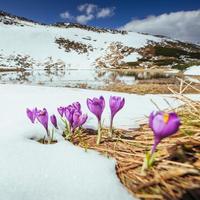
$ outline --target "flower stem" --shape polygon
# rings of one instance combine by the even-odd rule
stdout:
[[[72,134],[71,129],[71,127],[69,123],[66,123],[65,137],[66,140],[68,140]]]
[[[98,132],[96,144],[99,145],[100,144],[102,135],[101,130],[101,121],[98,121]]]
[[[52,143],[51,142],[51,137],[48,129],[46,129],[47,134],[48,144]]]
[[[112,138],[113,126],[113,118],[111,118],[110,123],[109,133],[109,137]]]
[[[52,129],[52,132],[51,141],[55,140],[54,139],[54,129]]]
[[[156,149],[157,144],[155,143],[154,143],[151,150],[151,156],[152,156]]]
[[[156,148],[160,141],[161,140],[155,137],[154,139],[154,143],[151,150],[151,157],[153,155],[156,149]]]
[[[145,170],[147,170],[151,168],[154,163],[155,159],[155,154],[156,148],[160,141],[160,139],[156,138],[154,138],[154,143],[152,147],[151,151],[146,153],[143,164],[141,172],[143,174],[145,174]]]
[[[150,153],[152,152],[146,152],[143,163],[141,171],[142,176],[143,175],[145,175],[145,171],[149,169],[151,166],[151,159],[153,155],[153,154]]]

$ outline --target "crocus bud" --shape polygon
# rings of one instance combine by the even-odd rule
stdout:
[[[89,109],[97,118],[99,122],[101,121],[101,117],[105,107],[105,101],[103,96],[98,97],[100,98],[87,99],[87,105]]]
[[[111,112],[110,128],[109,135],[111,138],[112,136],[112,131],[113,121],[114,117],[118,111],[122,109],[125,103],[125,99],[120,97],[115,96],[111,96],[109,100],[109,104]]]
[[[98,97],[100,98],[87,99],[87,105],[90,111],[97,117],[98,121],[98,132],[96,144],[99,145],[101,141],[102,134],[101,131],[101,117],[103,112],[105,108],[105,100],[103,96]]]
[[[31,110],[27,108],[26,111],[28,118],[32,121],[30,122],[34,123],[37,116],[37,111],[38,113],[37,108],[35,108]]]
[[[115,96],[111,96],[109,102],[111,113],[111,118],[114,118],[115,114],[120,110],[122,109],[125,103],[125,99],[120,97]]]
[[[55,115],[51,115],[50,118],[50,120],[53,125],[57,130],[58,128],[57,123],[57,119]]]
[[[154,134],[154,145],[153,145],[151,153],[153,154],[154,153],[157,146],[160,142],[161,140],[174,134],[178,131],[180,124],[181,126],[180,119],[175,112],[168,113],[162,112],[157,112],[155,113],[151,113],[149,119],[149,126],[152,130]]]

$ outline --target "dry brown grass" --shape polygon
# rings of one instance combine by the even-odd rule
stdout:
[[[180,87],[176,84],[168,84],[170,83],[162,84],[158,83],[151,81],[151,82],[139,84],[133,85],[117,84],[111,84],[105,87],[101,88],[102,89],[108,91],[112,91],[129,93],[142,94],[169,94],[171,93],[168,88],[169,87],[172,88],[174,90],[178,90],[179,88]],[[184,92],[184,93],[197,94],[198,92],[196,89],[199,89],[200,91],[200,84],[193,84],[195,83],[191,84],[196,88],[195,90],[194,88],[188,87]],[[167,87],[165,86],[169,86]]]
[[[25,69],[23,68],[3,68],[2,66],[2,69],[0,65],[0,72],[16,72],[25,71]]]
[[[115,135],[111,140],[107,136],[108,132],[107,128],[102,131],[104,136],[100,145],[96,146],[96,132],[91,130],[83,130],[79,136],[74,136],[71,141],[76,145],[78,145],[86,149],[92,149],[97,151],[106,156],[115,158],[117,162],[116,169],[117,174],[120,180],[133,195],[141,199],[185,199],[182,196],[188,189],[192,194],[191,189],[196,188],[199,193],[200,189],[200,101],[198,102],[193,101],[182,95],[186,87],[190,87],[182,81],[177,93],[173,89],[169,88],[175,95],[174,97],[186,103],[184,106],[180,107],[175,110],[179,115],[181,119],[182,125],[178,133],[171,137],[164,139],[158,146],[156,154],[156,161],[153,167],[144,174],[141,174],[141,170],[145,153],[150,150],[153,143],[153,134],[146,123],[141,125],[139,129],[131,131],[119,130],[115,130]],[[200,194],[196,194],[196,199],[200,199]]]
[[[177,73],[173,75],[173,74],[169,75],[169,77],[165,77],[166,73],[166,69],[159,68],[146,70],[144,69],[138,68],[136,69],[126,69],[128,70],[120,69],[110,70],[126,76],[128,74],[134,77],[134,73],[145,73],[143,72],[149,73],[153,75],[148,78],[140,79],[136,80],[135,84],[129,85],[126,84],[122,82],[112,83],[109,84],[100,88],[100,89],[110,91],[141,94],[169,94],[172,92],[167,88],[169,87],[175,91],[178,91],[180,86],[180,80],[182,80],[186,79],[186,78],[182,72]],[[187,93],[194,94],[198,93],[198,90],[200,90],[200,83],[190,82],[189,84],[194,87],[187,87],[183,93],[185,94]],[[200,81],[200,77],[196,76],[192,78],[194,78]]]

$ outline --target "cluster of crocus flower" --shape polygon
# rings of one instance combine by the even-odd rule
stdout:
[[[81,110],[81,105],[79,102],[75,102],[65,107],[63,106],[58,107],[57,110],[63,122],[65,123],[66,129],[64,133],[66,137],[67,138],[73,134],[77,128],[81,127],[87,120],[88,117],[87,114],[83,114]],[[89,110],[97,117],[98,123],[98,127],[97,144],[100,144],[102,135],[101,136],[102,120],[102,114],[105,108],[105,100],[103,96],[101,96],[98,98],[94,97],[93,99],[87,99],[87,105]],[[37,118],[37,121],[41,123],[45,129],[47,134],[48,140],[49,142],[51,139],[50,132],[48,128],[49,115],[46,109],[40,110],[39,109],[35,108],[31,110],[27,108],[27,115],[33,124]],[[117,112],[122,109],[125,103],[125,99],[120,97],[114,96],[110,96],[109,102],[110,110],[110,123],[109,136],[112,137],[113,127],[113,121],[115,116]],[[55,115],[51,115],[50,120],[53,125],[56,129],[58,129],[57,120]],[[53,130],[52,133],[53,135]]]
[[[98,98],[94,97],[93,99],[87,99],[87,105],[89,110],[97,117],[98,123],[98,128],[97,145],[99,145],[101,141],[102,134],[101,133],[101,126],[102,128],[101,120],[102,114],[105,108],[105,100],[103,96],[101,96]],[[113,123],[114,116],[115,116],[118,111],[122,109],[125,103],[125,99],[120,97],[112,96],[111,95],[109,102],[110,109],[111,113],[110,122],[110,127],[109,136],[112,137]]]
[[[149,117],[149,126],[152,130],[154,134],[154,143],[150,152],[147,152],[142,169],[142,171],[151,167],[154,161],[156,148],[161,141],[161,140],[174,134],[177,132],[181,124],[180,119],[175,112],[165,113],[167,112],[158,111],[160,112],[152,112]],[[88,117],[87,115],[82,113],[81,106],[79,102],[75,102],[65,107],[61,107],[57,108],[58,112],[62,118],[66,125],[67,130],[69,135],[73,134],[77,128],[81,127],[86,121]],[[102,133],[101,135],[102,123],[102,115],[105,108],[105,100],[103,96],[101,96],[98,98],[94,97],[93,99],[87,98],[87,104],[88,108],[96,117],[98,121],[98,126],[97,145],[99,145],[101,141]],[[45,128],[48,140],[50,144],[53,138],[53,133],[54,129],[52,129],[52,136],[51,136],[48,125],[49,121],[49,115],[46,107],[41,110],[36,108],[30,109],[27,108],[26,112],[28,117],[33,124],[37,121]],[[110,122],[109,137],[112,137],[113,127],[113,121],[116,114],[118,112],[123,108],[125,103],[125,99],[120,97],[114,96],[110,96],[109,102],[110,112]],[[58,128],[57,120],[55,115],[51,115],[50,120],[55,129],[59,129]]]
[[[48,143],[50,143],[53,138],[53,129],[52,132],[52,136],[51,138],[50,132],[48,126],[49,120],[49,116],[48,112],[46,108],[44,108],[41,110],[36,108],[32,109],[27,108],[26,112],[29,119],[30,119],[32,123],[35,123],[36,121],[37,120],[45,129],[47,135]],[[50,120],[53,126],[57,129],[58,129],[56,116],[55,115],[51,115],[50,118]]]
[[[81,127],[86,121],[88,117],[87,115],[82,113],[81,108],[81,106],[79,102],[75,102],[65,107],[60,107],[57,109],[62,118],[65,117],[67,121],[66,125],[67,124],[68,125],[67,128],[69,134],[70,134],[74,133],[75,129]]]
[[[156,150],[157,145],[161,142],[161,140],[174,134],[177,132],[181,124],[180,121],[180,119],[175,112],[165,113],[167,112],[163,112],[159,111],[161,112],[152,112],[149,117],[149,126],[152,130],[154,134],[154,143],[152,147],[151,152],[147,154],[145,159],[144,166],[142,166],[146,169],[150,167],[153,164],[154,156],[155,158],[154,154]]]

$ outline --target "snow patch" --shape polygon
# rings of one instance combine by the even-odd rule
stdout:
[[[188,68],[187,68],[185,72],[183,73],[186,75],[199,76],[200,74],[200,66],[192,66]]]
[[[136,52],[135,52],[133,53],[132,53],[124,58],[122,61],[125,62],[134,62],[138,60],[140,58],[142,58],[142,56]]]

